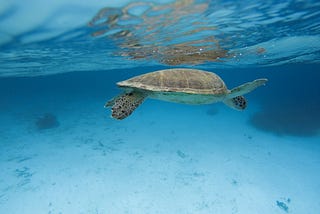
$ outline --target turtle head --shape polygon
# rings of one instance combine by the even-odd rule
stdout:
[[[244,110],[247,106],[247,102],[244,96],[236,96],[236,97],[229,99],[224,100],[223,102],[230,107],[237,110]]]

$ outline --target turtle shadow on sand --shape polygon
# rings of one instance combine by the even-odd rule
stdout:
[[[55,128],[59,126],[60,124],[57,119],[57,118],[54,114],[50,113],[45,113],[36,119],[35,124],[38,130],[42,130]]]
[[[207,115],[210,116],[214,116],[218,114],[219,112],[218,108],[214,106],[211,106],[206,112]]]

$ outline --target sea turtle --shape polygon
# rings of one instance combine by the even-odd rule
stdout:
[[[116,83],[120,88],[124,89],[124,93],[117,96],[112,99],[105,104],[105,107],[112,107],[112,117],[121,120],[127,117],[148,97],[172,102],[188,104],[207,104],[221,101],[227,105],[235,109],[242,110],[246,108],[247,104],[246,99],[241,95],[243,95],[266,83],[267,79],[258,79],[239,86],[229,91],[222,79],[214,73],[195,69],[178,68],[176,69],[166,69],[148,73],[123,81]]]

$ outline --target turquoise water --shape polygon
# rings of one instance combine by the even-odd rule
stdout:
[[[55,213],[206,213],[267,213],[304,213],[317,214],[320,209],[320,90],[319,80],[320,36],[320,5],[317,1],[245,1],[147,1],[139,2],[127,1],[107,2],[93,1],[89,3],[75,1],[47,2],[33,0],[26,4],[14,1],[0,2],[0,203],[0,213],[16,214]],[[216,73],[223,79],[229,89],[258,78],[268,78],[267,84],[245,95],[249,106],[243,111],[236,111],[221,103],[205,105],[185,105],[148,99],[123,121],[111,118],[111,110],[104,108],[104,103],[121,92],[116,83],[134,76],[162,69],[182,67],[200,69]]]

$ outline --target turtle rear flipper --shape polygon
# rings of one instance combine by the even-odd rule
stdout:
[[[237,110],[244,110],[247,106],[247,102],[245,98],[246,97],[240,96],[238,96],[230,99],[226,99],[222,102],[225,102],[223,103],[230,107]]]
[[[246,108],[247,107],[247,103],[246,99],[242,95],[246,94],[252,91],[258,87],[265,84],[267,81],[267,79],[258,79],[251,82],[246,83],[235,88],[230,91],[223,102],[230,107],[238,110],[242,110]]]
[[[231,90],[229,94],[228,94],[226,98],[229,99],[244,95],[252,91],[258,87],[264,85],[267,81],[267,79],[258,79],[251,82],[246,83],[235,88]]]
[[[146,95],[142,93],[136,92],[129,92],[131,93],[126,93],[119,96],[107,102],[105,106],[107,107],[112,105],[112,116],[113,118],[121,120],[129,116],[143,101],[146,97]]]

